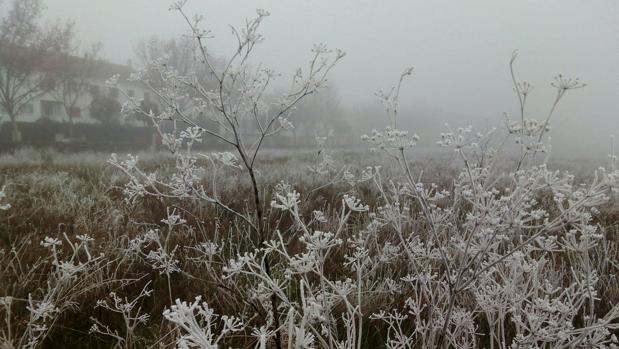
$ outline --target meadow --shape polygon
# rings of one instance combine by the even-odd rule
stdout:
[[[353,347],[347,341],[366,347],[429,347],[430,334],[442,331],[440,316],[429,322],[430,306],[446,309],[449,298],[439,248],[432,245],[424,218],[414,201],[396,188],[405,179],[394,164],[373,152],[322,149],[292,152],[267,150],[259,166],[259,178],[265,197],[277,200],[293,190],[301,194],[298,205],[288,212],[268,202],[264,204],[266,226],[276,239],[261,245],[240,217],[200,200],[169,199],[146,196],[129,201],[123,193],[128,178],[107,161],[110,155],[89,153],[69,154],[28,149],[0,157],[0,183],[6,195],[0,203],[10,203],[10,208],[0,212],[2,321],[1,341],[6,348],[27,347],[30,340],[38,340],[32,347],[58,348],[173,347],[182,333],[164,312],[177,299],[189,302],[179,306],[193,307],[194,329],[221,346],[257,347],[273,345],[274,337],[268,335],[270,287],[282,292],[280,301],[303,314],[298,317],[281,305],[284,337],[298,342],[299,330],[305,325],[306,347],[323,347],[317,339],[307,339],[318,326],[331,326],[329,332],[317,330],[330,347]],[[501,262],[457,295],[457,311],[450,327],[451,347],[503,347],[518,340],[571,345],[592,318],[610,321],[574,347],[605,347],[587,344],[596,337],[609,345],[617,318],[608,318],[619,303],[617,225],[619,214],[614,198],[600,205],[588,225],[596,228],[595,242],[581,250],[571,249],[569,224],[530,242],[524,250]],[[239,212],[252,212],[251,182],[236,167],[217,169],[217,196]],[[424,169],[424,177],[439,186],[456,192],[457,153],[425,154],[409,166]],[[465,226],[471,207],[463,207],[458,216],[448,218],[464,232],[441,231],[452,267],[465,260],[464,249],[455,240],[474,228]],[[174,157],[165,153],[139,153],[139,166],[163,176],[175,173]],[[260,258],[247,252],[273,254],[271,277],[275,285],[269,286],[262,273],[229,276],[231,266],[246,258],[238,268],[260,268]],[[503,228],[493,250],[508,251],[541,228]],[[593,181],[583,168],[595,168],[595,163],[567,160],[550,164],[565,171],[580,172],[573,187]],[[546,210],[551,217],[560,215],[550,193],[540,189],[530,210]],[[232,327],[218,339],[230,318],[209,318],[209,311],[236,316],[243,327]],[[587,254],[587,271],[596,277],[588,289],[582,289],[583,254]],[[378,187],[375,167],[380,165],[380,175],[393,180]],[[354,266],[361,246],[364,252],[361,273]],[[497,259],[498,252],[487,253],[481,264]],[[385,204],[384,198],[399,199],[397,209]],[[323,244],[322,257],[306,257]],[[200,184],[211,186],[213,178],[205,175]],[[538,322],[525,318],[535,314],[541,317]],[[275,254],[276,248],[284,248],[287,254]],[[360,203],[343,200],[354,195]],[[204,300],[209,308],[199,308]],[[204,161],[206,169],[214,165]]]
[[[294,111],[307,96],[319,93],[328,83],[327,76],[346,54],[319,44],[312,47],[306,67],[297,69],[286,92],[273,92],[270,84],[278,75],[271,69],[251,64],[253,48],[264,40],[258,29],[269,13],[261,9],[240,28],[231,27],[236,48],[225,61],[213,58],[205,43],[210,33],[201,26],[202,17],[188,14],[183,0],[170,6],[188,24],[192,65],[179,70],[165,53],[129,76],[131,82],[145,86],[162,106],[157,112],[118,87],[119,75],[105,82],[127,98],[122,115],[142,116],[158,134],[165,152],[132,154],[63,153],[23,149],[0,156],[0,348],[302,348],[459,348],[517,349],[617,348],[619,323],[619,240],[617,236],[619,176],[613,136],[607,153],[596,160],[557,159],[552,156],[551,126],[563,96],[586,86],[578,79],[558,74],[549,85],[555,96],[547,111],[527,109],[532,83],[518,80],[515,71],[516,51],[509,62],[517,108],[506,106],[505,122],[492,129],[447,126],[441,135],[418,135],[400,128],[399,101],[401,85],[414,71],[406,67],[393,88],[375,93],[386,110],[386,128],[359,135],[365,146],[353,149],[331,149],[328,138],[317,136],[315,150],[265,149],[270,139],[294,127]],[[427,152],[417,144],[421,137],[431,140],[441,151]],[[227,151],[207,149],[204,139],[217,140]]]

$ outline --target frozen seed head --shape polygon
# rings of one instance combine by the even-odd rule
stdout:
[[[554,81],[550,84],[556,88],[563,91],[573,89],[583,88],[587,85],[581,82],[579,78],[570,78],[565,76],[561,73],[554,77]]]

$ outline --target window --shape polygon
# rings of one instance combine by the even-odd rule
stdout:
[[[43,100],[42,102],[41,100],[41,117],[46,118],[58,118],[62,116],[63,116],[63,107],[62,103],[54,101],[47,101]]]
[[[72,107],[70,110],[70,116],[72,119],[75,118],[80,118],[81,116],[81,108],[77,107]]]

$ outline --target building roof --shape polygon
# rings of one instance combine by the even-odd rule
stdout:
[[[22,47],[9,44],[0,40],[0,65],[10,65],[16,69],[35,69],[44,73],[55,73],[62,72],[63,69],[72,69],[69,67],[78,67],[84,57],[74,56],[67,56],[66,54],[58,53],[48,50],[43,50],[36,48]],[[131,66],[109,62],[104,60],[95,60],[93,68],[89,75],[90,78],[96,78],[107,79],[114,75],[119,75],[123,80],[128,78],[134,70]]]

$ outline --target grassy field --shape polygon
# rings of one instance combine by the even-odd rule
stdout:
[[[143,196],[128,201],[123,191],[128,177],[107,162],[108,154],[64,154],[27,150],[0,157],[0,182],[11,208],[0,212],[0,342],[1,348],[26,347],[29,340],[39,341],[33,347],[55,348],[172,347],[184,332],[162,315],[176,299],[191,301],[199,294],[217,314],[237,315],[246,327],[222,338],[220,346],[260,347],[260,339],[273,346],[273,335],[260,337],[257,329],[274,327],[268,301],[272,294],[259,272],[229,276],[230,260],[263,247],[244,220],[222,208],[200,200]],[[420,209],[401,184],[404,179],[399,168],[379,155],[353,151],[334,152],[331,166],[320,174],[307,169],[322,160],[314,151],[299,151],[292,154],[273,150],[260,159],[258,178],[262,192],[265,230],[271,233],[266,241],[280,239],[288,254],[271,257],[271,276],[280,283],[280,323],[292,323],[292,328],[303,328],[303,322],[332,327],[326,338],[347,347],[352,324],[361,347],[396,346],[397,324],[410,334],[409,347],[424,347],[426,338],[417,338],[412,329],[423,327],[421,317],[438,324],[434,332],[439,332],[441,325],[425,307],[415,315],[411,299],[422,304],[446,307],[446,299],[438,298],[446,286],[439,282],[444,268],[436,254],[444,250],[454,262],[463,256],[456,243],[440,251],[433,245],[429,226],[422,220]],[[515,320],[517,312],[535,312],[549,318],[539,325],[551,336],[559,325],[549,322],[569,319],[571,328],[582,328],[589,315],[602,320],[619,302],[619,255],[617,229],[619,214],[614,198],[600,205],[590,222],[601,236],[587,251],[586,260],[596,277],[594,296],[582,298],[569,316],[549,308],[564,305],[569,307],[579,294],[580,266],[584,257],[577,251],[566,248],[564,239],[574,221],[548,234],[559,243],[542,249],[543,242],[533,241],[518,261],[508,258],[486,277],[494,282],[472,281],[474,287],[463,289],[455,298],[457,319],[453,324],[452,340],[475,347],[507,347],[519,334],[534,332],[533,321]],[[232,209],[251,217],[253,210],[251,185],[241,168],[220,168],[214,178],[206,174],[199,182],[217,190],[217,197]],[[422,182],[457,193],[456,180],[461,167],[456,156],[450,153],[424,158],[410,163]],[[319,270],[331,282],[312,271],[291,270],[293,262],[309,250],[305,244],[311,233],[306,230],[337,233],[342,245],[335,246]],[[141,153],[140,168],[166,178],[174,173],[174,160],[169,155]],[[551,166],[576,171],[575,187],[593,180],[590,174],[600,161],[559,161]],[[505,227],[500,245],[478,263],[488,263],[533,232],[515,234]],[[292,189],[301,194],[297,212],[290,214],[269,203]],[[468,230],[466,212],[473,212],[469,204],[461,202],[462,209],[447,212],[446,225],[459,224],[454,230]],[[532,207],[546,209],[550,218],[558,216],[552,194],[540,188]],[[350,264],[361,239],[370,258],[362,274]],[[353,285],[349,296],[333,291],[329,295],[316,293],[323,281]],[[383,197],[398,198],[400,225],[388,223],[388,206]],[[312,315],[302,315],[293,322],[290,309],[309,309],[308,298],[323,306]],[[370,210],[347,211],[343,195],[353,195]],[[524,298],[514,303],[504,299],[489,305],[481,298],[504,297],[516,293]],[[381,181],[362,175],[367,166],[380,166]],[[439,274],[436,284],[411,281],[412,276]],[[390,309],[405,309],[406,318],[388,317]],[[456,237],[447,229],[437,231],[442,242]],[[403,245],[418,249],[414,258],[405,254]],[[475,288],[495,288],[495,293],[480,294]],[[324,347],[317,338],[305,347]],[[435,204],[445,210],[451,205],[440,200]],[[499,189],[511,186],[508,180],[496,184]],[[284,324],[283,335],[291,339],[292,334]],[[171,217],[183,220],[182,224],[170,224]],[[547,301],[546,308],[534,306],[541,300]],[[352,304],[363,311],[346,309]],[[212,325],[219,332],[225,325]],[[337,293],[349,301],[337,300]],[[550,286],[556,291],[541,291]],[[551,337],[547,343],[561,340]]]

